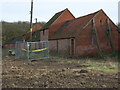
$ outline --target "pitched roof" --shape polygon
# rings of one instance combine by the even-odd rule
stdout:
[[[63,12],[67,9],[63,10],[57,13],[45,24],[42,29],[48,29],[51,24],[63,13]]]
[[[33,25],[32,30],[32,34],[37,30],[39,30],[43,27],[39,24],[37,23]],[[29,37],[30,35],[30,30],[26,33],[25,38],[26,41]]]
[[[81,31],[83,27],[96,15],[99,11],[96,12],[85,16],[80,17],[75,19],[69,20],[62,24],[60,28],[50,37],[48,38],[51,39],[55,39],[70,38],[75,37],[80,31],[80,29]]]

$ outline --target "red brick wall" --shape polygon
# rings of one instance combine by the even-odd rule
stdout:
[[[50,40],[49,43],[49,48],[52,52],[53,51],[57,52],[57,41],[58,41],[58,53],[66,55],[69,55],[70,53],[70,39],[62,39],[60,40]]]
[[[15,44],[6,44],[4,47],[4,48],[9,49],[14,49],[15,48]]]
[[[108,17],[103,13],[105,12],[101,11],[100,12],[95,18],[95,22],[99,37],[101,46],[102,47],[102,51],[107,51],[109,50],[105,50],[108,48],[106,44],[106,29],[107,19]],[[115,50],[118,51],[118,29],[110,19],[110,26],[112,30],[112,39]],[[109,49],[110,47],[110,42],[109,44]]]
[[[95,41],[94,43],[94,47],[92,47],[92,38],[91,40],[92,36],[92,33],[91,35],[92,32],[91,31],[92,27],[92,23],[88,25],[85,30],[82,31],[75,39],[75,56],[85,55],[98,53],[97,47]]]
[[[47,41],[48,40],[48,36],[49,32],[47,28],[45,31],[44,29],[44,34],[43,36],[43,31],[40,32],[40,40],[43,41]]]
[[[76,56],[83,55],[94,54],[98,53],[97,43],[96,45],[95,40],[94,41],[94,47],[92,47],[92,21],[86,28],[86,29],[81,32],[75,39],[75,54]],[[100,12],[95,18],[95,24],[99,38],[99,40],[102,51],[108,52],[112,52],[111,51],[110,42],[108,47],[106,44],[106,22],[107,16],[105,16],[105,15],[101,10]],[[113,31],[112,32],[113,41],[115,49],[116,50],[118,50],[118,31],[115,29],[117,29],[115,25],[114,27],[114,25],[110,20],[110,24]]]
[[[49,43],[49,49],[55,51],[53,50],[57,51],[57,40],[50,40]]]
[[[70,12],[67,8],[58,18],[50,27],[49,30],[49,39],[53,34],[63,23],[64,22],[68,20],[71,20],[75,18]]]
[[[112,35],[114,47],[116,51],[120,50],[119,48],[118,41],[119,39],[120,41],[120,33],[118,33],[118,28],[113,26],[115,25],[111,23],[113,22],[110,22],[112,30],[113,30],[112,33]]]
[[[58,28],[64,23],[60,23],[52,25],[51,26],[49,29],[49,38],[51,38],[55,31],[59,29]]]
[[[61,16],[57,18],[57,20],[51,25],[55,24],[67,21],[67,20],[71,20],[75,18],[67,8],[61,15]]]
[[[37,23],[38,24],[34,24],[32,28],[32,33],[33,35],[36,30],[39,30],[43,27],[41,25]],[[25,38],[26,41],[29,37],[30,35],[30,30],[26,33]]]
[[[58,52],[60,53],[67,54],[67,56],[70,52],[70,39],[60,39],[62,40],[58,40]]]

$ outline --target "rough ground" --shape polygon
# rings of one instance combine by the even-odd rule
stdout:
[[[2,83],[3,83],[2,87],[5,88],[117,88],[118,86],[118,73],[107,73],[95,70],[92,69],[95,68],[91,65],[86,64],[87,60],[72,59],[54,58],[50,60],[43,60],[33,61],[30,63],[24,60],[14,60],[14,57],[5,57],[3,58],[2,71]],[[103,60],[102,62],[104,63],[108,62]],[[112,69],[115,67],[109,67]]]

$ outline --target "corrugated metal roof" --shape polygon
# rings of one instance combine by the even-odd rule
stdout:
[[[86,24],[100,11],[97,11],[97,12],[84,16],[74,19],[67,21],[61,25],[61,27],[50,37],[48,38],[51,39],[55,39],[70,38],[75,37]]]

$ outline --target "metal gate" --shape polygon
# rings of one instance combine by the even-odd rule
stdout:
[[[39,42],[16,42],[15,48],[16,54],[16,59],[26,59],[30,61],[33,60],[37,60],[45,58],[48,58],[49,56],[49,42],[47,41],[43,41]]]

